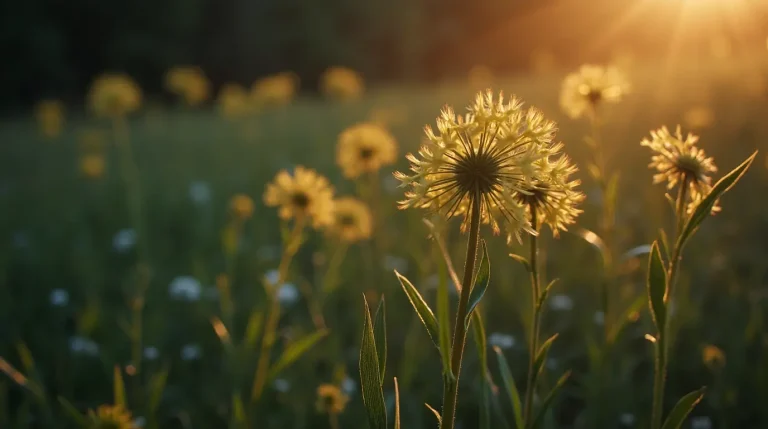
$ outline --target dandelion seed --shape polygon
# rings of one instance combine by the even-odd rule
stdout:
[[[712,421],[709,417],[705,416],[697,416],[691,418],[690,423],[691,421],[691,429],[712,429],[713,425]]]
[[[118,231],[113,238],[113,248],[120,253],[124,253],[130,250],[135,246],[137,237],[135,230],[131,229],[123,229]]]
[[[118,429],[134,429],[131,413],[120,405],[102,405],[97,408],[97,411],[89,410],[88,415],[88,426],[86,427],[101,429],[101,428]]]
[[[208,182],[202,181],[192,181],[189,186],[189,197],[193,203],[201,206],[207,204],[210,200],[212,195],[212,191],[210,186]]]
[[[298,166],[295,170],[293,176],[284,170],[279,172],[273,181],[267,185],[264,195],[264,201],[267,206],[274,207],[279,207],[278,212],[280,219],[306,219],[316,228],[325,227],[333,222],[333,189],[326,178],[318,174],[313,170]]]
[[[61,289],[55,289],[50,292],[49,299],[52,306],[59,307],[63,307],[69,304],[69,294],[67,290]]]
[[[367,239],[371,236],[373,219],[371,213],[366,204],[354,198],[348,197],[343,197],[336,200],[333,204],[333,219],[328,228],[328,232],[345,242],[354,242]]]
[[[189,301],[199,301],[202,291],[202,287],[199,281],[193,277],[189,276],[179,276],[172,280],[169,286],[169,294],[173,299]]]
[[[488,343],[492,346],[498,347],[502,349],[510,349],[514,347],[516,343],[516,339],[511,335],[495,332],[488,336]]]
[[[363,92],[364,86],[362,77],[356,71],[343,67],[331,67],[324,72],[320,79],[320,89],[327,97],[341,101],[353,100],[359,98]]]
[[[79,336],[75,336],[70,338],[69,343],[70,349],[73,353],[91,356],[97,356],[99,353],[99,346],[93,341],[87,338]]]
[[[349,397],[338,388],[337,386],[329,384],[322,384],[317,389],[318,400],[316,404],[318,411],[333,414],[338,414],[342,412],[346,406],[347,402],[349,401]]]
[[[351,179],[356,178],[365,173],[376,172],[383,166],[393,164],[397,155],[397,143],[388,131],[379,125],[372,123],[361,123],[348,128],[341,133],[338,140],[336,155],[336,161],[342,170],[344,176]]]
[[[298,289],[294,284],[290,283],[284,283],[279,287],[278,292],[278,299],[282,305],[289,305],[294,303],[298,301],[300,297],[300,293]]]
[[[551,297],[549,301],[550,305],[553,310],[562,311],[568,311],[572,310],[573,306],[573,300],[569,296],[562,294],[556,294]]]
[[[48,138],[54,138],[59,136],[62,131],[64,123],[64,106],[62,102],[58,100],[43,100],[36,105],[35,110],[35,116],[40,130],[43,135]]]
[[[202,350],[200,346],[196,344],[189,344],[182,347],[180,354],[181,358],[186,361],[198,360],[202,355]]]
[[[145,359],[149,361],[153,361],[159,358],[160,354],[160,352],[157,348],[152,346],[149,346],[144,348],[143,355]]]
[[[189,66],[179,66],[171,69],[166,73],[165,80],[165,86],[167,90],[183,99],[187,105],[194,107],[198,106],[207,100],[210,95],[210,83],[204,72],[199,67]]]
[[[605,67],[590,65],[583,65],[578,71],[567,76],[563,83],[560,98],[560,104],[567,115],[573,118],[578,118],[587,114],[593,114],[598,107],[605,103],[618,103],[630,89],[630,85],[625,76],[615,67]]]
[[[127,75],[123,74],[105,74],[96,78],[92,84],[87,95],[87,102],[92,112],[98,116],[113,117],[118,117],[126,115],[135,111],[141,106],[142,96],[141,90],[134,80]]]
[[[691,214],[700,201],[708,195],[712,187],[711,175],[717,171],[713,158],[707,157],[702,149],[697,147],[698,136],[689,133],[684,139],[679,125],[674,135],[665,126],[657,130],[651,131],[651,138],[642,140],[641,145],[649,147],[654,153],[649,167],[657,171],[654,177],[654,183],[660,183],[667,182],[667,189],[672,189],[679,185],[684,186],[688,201],[687,212]],[[721,210],[719,205],[715,204],[712,209],[713,214]]]
[[[291,386],[290,382],[284,379],[280,378],[278,378],[273,382],[273,386],[278,392],[282,393],[286,393],[290,390]]]
[[[548,157],[557,146],[551,145],[556,129],[555,124],[545,119],[535,108],[523,109],[521,101],[513,97],[505,101],[501,93],[497,98],[490,91],[479,94],[464,116],[457,115],[447,106],[437,120],[437,134],[428,126],[425,130],[427,138],[416,156],[409,153],[412,175],[399,172],[394,174],[408,189],[399,208],[423,208],[447,218],[463,215],[462,231],[468,228],[471,202],[479,205],[482,223],[490,224],[495,233],[499,232],[497,219],[501,218],[531,233],[535,233],[526,218],[524,207],[516,196],[532,185],[531,180],[535,162]]]

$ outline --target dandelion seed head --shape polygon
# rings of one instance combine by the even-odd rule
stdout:
[[[367,239],[371,236],[373,219],[369,208],[362,202],[354,198],[348,197],[336,199],[333,205],[333,219],[328,229],[329,233],[346,242],[354,242]]]
[[[624,95],[630,91],[630,85],[623,73],[616,67],[606,67],[591,65],[583,65],[578,71],[568,75],[563,83],[560,96],[560,104],[567,115],[573,118],[578,118],[586,114],[590,114],[601,105],[607,103],[618,103]]]
[[[355,179],[365,173],[377,172],[382,166],[394,164],[397,154],[397,144],[394,138],[386,129],[376,123],[361,123],[348,128],[341,133],[338,140],[336,160],[346,178]]]

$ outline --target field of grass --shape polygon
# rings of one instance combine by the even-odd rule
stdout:
[[[52,140],[41,136],[31,115],[3,119],[0,123],[0,356],[25,376],[22,381],[0,376],[0,428],[73,427],[59,396],[81,412],[113,402],[114,367],[120,367],[132,416],[148,428],[327,428],[329,417],[317,409],[317,387],[325,383],[339,384],[351,399],[339,417],[339,428],[366,428],[358,371],[359,348],[363,331],[363,294],[374,307],[380,296],[386,296],[388,348],[385,400],[393,408],[392,377],[398,377],[403,428],[436,427],[425,402],[439,409],[441,398],[440,359],[391,270],[405,274],[432,303],[443,263],[418,210],[398,210],[395,203],[404,195],[391,173],[408,168],[404,155],[419,148],[424,124],[432,124],[444,103],[462,110],[477,90],[459,82],[425,87],[381,87],[348,104],[301,97],[288,106],[239,119],[223,119],[213,108],[173,108],[149,103],[127,122],[138,181],[140,208],[133,216],[119,153],[109,122],[70,112],[62,135]],[[601,192],[586,174],[588,121],[565,118],[557,100],[563,73],[513,76],[488,83],[493,89],[516,94],[557,122],[565,150],[579,166],[585,200],[577,224],[556,239],[547,231],[542,238],[547,279],[559,278],[543,316],[543,337],[560,333],[550,352],[541,384],[543,393],[568,369],[574,372],[546,418],[545,428],[649,428],[653,374],[653,347],[644,337],[653,330],[646,299],[647,254],[641,248],[658,238],[658,228],[672,229],[673,212],[664,197],[664,185],[653,185],[649,150],[638,143],[653,129],[681,124],[686,132],[691,108],[708,109],[714,120],[696,127],[701,146],[719,165],[718,178],[758,149],[756,161],[741,181],[722,198],[722,212],[706,220],[685,251],[673,313],[675,322],[666,400],[667,411],[684,394],[705,385],[708,391],[684,427],[751,429],[768,427],[768,285],[768,173],[766,166],[768,131],[768,66],[745,61],[731,64],[693,64],[669,73],[650,65],[637,66],[630,75],[634,92],[605,111],[603,137],[609,168],[620,173],[616,219],[617,280],[609,291],[608,314],[602,314],[598,290],[602,270],[599,252],[575,232],[598,229]],[[371,190],[343,178],[334,160],[337,135],[349,125],[374,118],[384,122],[399,143],[398,163],[379,172],[373,208],[377,222],[373,241],[352,244],[344,254],[335,291],[323,294],[321,285],[339,245],[313,231],[294,259],[289,278],[298,295],[286,294],[273,361],[293,342],[327,328],[327,335],[272,380],[258,403],[251,401],[251,387],[259,355],[258,322],[268,309],[262,279],[278,265],[282,247],[278,211],[261,203],[265,186],[279,170],[304,165],[328,177],[340,196]],[[490,346],[487,351],[492,380],[491,428],[513,428],[512,411],[491,345],[501,347],[519,388],[524,384],[528,362],[526,342],[530,297],[527,272],[507,254],[526,251],[483,228],[492,262],[491,282],[481,307]],[[483,387],[480,355],[470,338],[462,371],[456,427],[477,428]],[[81,133],[85,129],[103,129],[106,170],[100,179],[87,179],[80,173]],[[256,202],[254,215],[244,223],[235,256],[228,258],[221,240],[230,221],[229,200],[236,194],[247,194]],[[448,239],[455,266],[460,269],[466,242],[453,220]],[[611,349],[603,354],[605,332],[618,331]],[[231,321],[222,306],[224,290],[231,294]],[[229,273],[229,288],[215,287],[220,273]],[[146,285],[142,314],[134,297]]]

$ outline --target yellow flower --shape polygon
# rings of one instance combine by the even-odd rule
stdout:
[[[85,177],[92,179],[97,179],[103,176],[106,166],[104,157],[99,154],[85,154],[80,159],[80,170]]]
[[[555,153],[560,147],[551,145],[557,128],[555,123],[548,120],[535,108],[524,109],[521,101],[514,97],[505,102],[502,93],[495,99],[494,94],[489,91],[484,94],[478,93],[475,102],[464,116],[457,116],[450,107],[445,107],[437,121],[437,134],[429,125],[425,129],[427,138],[417,155],[407,155],[413,174],[395,173],[395,177],[410,189],[400,203],[402,209],[415,207],[424,208],[447,217],[464,215],[463,230],[468,226],[471,203],[479,205],[482,222],[490,224],[495,233],[499,232],[497,219],[499,215],[508,222],[533,233],[518,194],[534,185],[535,163]]]
[[[325,71],[320,80],[320,88],[323,93],[330,98],[340,100],[350,100],[359,98],[363,92],[364,86],[362,77],[356,71],[342,67],[331,67]]]
[[[337,386],[330,384],[322,384],[317,389],[318,400],[316,404],[318,411],[330,414],[340,414],[344,410],[349,399],[349,397],[340,390]]]
[[[267,185],[264,197],[265,205],[272,207],[279,207],[278,213],[281,219],[289,219],[293,218],[310,221],[316,229],[331,224],[333,220],[333,189],[327,179],[319,175],[313,170],[297,166],[293,176],[285,170],[280,171],[272,182]]]
[[[275,106],[281,106],[290,103],[296,92],[298,84],[298,76],[291,72],[284,72],[262,78],[253,83],[251,90],[251,97],[255,104],[260,107]]]
[[[241,85],[234,83],[229,83],[224,85],[223,85],[218,94],[217,102],[219,109],[223,116],[230,118],[234,118],[241,117],[248,113],[251,107],[249,98],[247,92]]]
[[[717,171],[713,158],[707,157],[702,149],[696,146],[699,137],[690,133],[684,138],[679,125],[673,135],[666,126],[651,132],[651,138],[642,140],[641,145],[649,147],[654,153],[649,167],[658,171],[654,176],[654,183],[667,182],[667,188],[672,189],[679,184],[685,187],[686,196],[689,202],[688,207],[688,213],[692,213],[696,206],[710,191],[712,187],[711,175]],[[715,213],[721,209],[716,203],[711,212]]]
[[[329,229],[331,233],[337,236],[342,240],[348,242],[353,242],[366,239],[371,236],[372,228],[372,216],[368,207],[362,202],[354,198],[348,197],[343,197],[336,200],[333,205],[333,219]]]
[[[617,103],[630,90],[630,86],[624,75],[615,67],[605,67],[589,65],[583,65],[580,70],[567,76],[563,83],[560,98],[560,103],[566,114],[574,119],[587,114],[592,114],[602,103]]]
[[[58,100],[43,100],[36,105],[35,112],[39,128],[44,136],[50,138],[54,138],[60,135],[62,131],[65,118],[64,117],[64,106],[62,102]]]
[[[517,196],[518,200],[525,206],[527,219],[538,230],[540,226],[546,224],[551,228],[554,236],[558,236],[559,230],[566,231],[567,225],[574,224],[576,217],[583,211],[576,207],[585,199],[585,195],[575,189],[581,182],[577,180],[571,180],[570,176],[578,170],[568,157],[564,155],[558,155],[534,161],[535,172],[532,179]],[[508,243],[514,235],[520,243],[521,239],[519,234],[520,225],[513,224],[508,226],[509,234]],[[552,147],[553,152],[559,151],[561,144]],[[535,222],[532,217],[535,212],[536,217]]]
[[[254,210],[254,202],[252,198],[244,194],[235,194],[230,201],[230,209],[233,216],[237,219],[243,221],[248,219],[252,217]]]
[[[714,345],[709,344],[704,347],[702,353],[702,358],[704,363],[709,369],[714,370],[718,370],[725,366],[726,362],[726,358],[724,353],[721,349]]]
[[[89,410],[88,415],[87,429],[133,429],[136,427],[132,421],[131,413],[120,406],[116,405],[102,405],[97,408],[97,411]]]
[[[97,116],[116,117],[123,116],[135,111],[140,107],[142,99],[141,89],[128,75],[122,74],[105,74],[96,78],[92,84],[87,95],[87,103],[90,108]]]
[[[189,66],[179,66],[171,69],[166,73],[165,80],[165,86],[167,90],[176,95],[181,97],[190,106],[198,106],[207,100],[210,95],[210,84],[205,74],[199,67]]]
[[[345,177],[353,179],[364,173],[377,171],[384,165],[389,165],[395,163],[397,152],[397,144],[389,132],[379,125],[372,123],[362,123],[348,128],[340,134],[337,146],[337,163],[341,168]]]

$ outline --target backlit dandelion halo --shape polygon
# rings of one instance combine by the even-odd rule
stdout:
[[[536,161],[545,158],[550,154],[556,129],[556,123],[546,120],[536,108],[524,109],[521,101],[514,97],[505,101],[502,93],[497,98],[489,91],[479,94],[464,116],[458,116],[447,106],[437,120],[437,134],[428,125],[425,129],[427,138],[417,154],[407,155],[413,174],[394,173],[404,186],[409,188],[400,204],[401,208],[425,208],[448,217],[464,215],[463,229],[467,229],[471,204],[480,204],[481,222],[490,224],[495,233],[499,231],[497,218],[503,218],[509,223],[533,232],[525,216],[524,207],[516,195],[530,188]]]
[[[655,183],[667,182],[667,188],[671,189],[680,184],[687,187],[686,192],[690,200],[688,212],[692,212],[695,207],[710,191],[712,187],[711,174],[717,172],[713,157],[707,157],[702,149],[696,146],[699,137],[691,133],[684,137],[679,126],[673,135],[666,126],[651,132],[651,139],[645,138],[640,145],[649,147],[654,153],[649,167],[657,171],[653,179]],[[713,208],[713,212],[720,211],[717,203]]]
[[[333,205],[333,221],[329,228],[329,232],[336,236],[341,240],[347,242],[353,242],[363,240],[370,237],[372,230],[372,216],[370,211],[364,203],[354,198],[348,197],[343,197],[336,200]]]
[[[346,178],[355,178],[366,172],[376,172],[384,165],[394,164],[397,154],[397,144],[391,134],[381,126],[371,123],[361,123],[348,128],[340,134],[337,146],[337,162]]]
[[[286,220],[293,218],[309,221],[316,229],[331,224],[333,220],[333,189],[327,179],[314,171],[300,166],[296,166],[293,176],[285,170],[279,172],[271,183],[267,185],[264,197],[265,205],[272,207],[279,207],[278,211],[279,217]]]
[[[567,115],[573,118],[578,118],[586,114],[590,114],[600,105],[604,103],[617,103],[630,89],[629,82],[621,71],[615,67],[606,67],[590,65],[583,65],[579,70],[567,76],[563,83],[560,98],[560,104]]]

